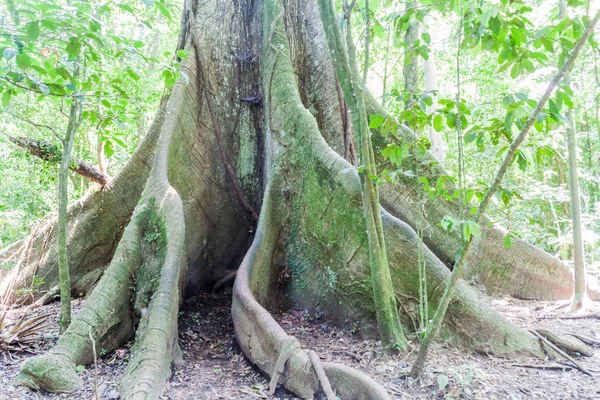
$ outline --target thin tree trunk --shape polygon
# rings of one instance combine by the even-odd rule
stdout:
[[[408,61],[405,56],[403,71],[404,77],[405,89],[408,93],[411,96],[415,95],[419,89],[418,56],[413,54]],[[412,53],[412,49],[419,37],[420,26],[419,22],[415,20],[408,28],[405,34],[406,54]],[[410,97],[405,100],[405,108],[408,109],[412,107],[413,102]],[[406,10],[408,10],[415,7],[415,2],[406,2]]]
[[[82,100],[73,95],[70,109],[69,122],[66,135],[63,141],[64,147],[59,169],[58,198],[58,264],[60,288],[61,309],[60,322],[60,329],[61,333],[67,329],[71,322],[71,285],[68,261],[67,244],[67,219],[68,197],[68,172],[70,168],[70,160],[76,132],[81,122]]]
[[[568,109],[567,116],[569,123],[567,127],[567,134],[569,165],[569,181],[573,239],[573,253],[575,270],[574,273],[574,289],[573,308],[581,308],[586,289],[585,280],[585,261],[582,231],[581,212],[580,196],[578,176],[577,153],[577,147],[575,133],[575,121],[573,109]]]
[[[388,262],[379,201],[379,189],[372,178],[377,176],[376,166],[370,135],[364,97],[364,86],[359,76],[351,34],[351,30],[347,28],[346,34],[347,54],[343,47],[341,34],[336,23],[335,13],[329,0],[319,0],[322,21],[325,27],[326,37],[337,75],[343,90],[345,100],[350,110],[353,124],[359,144],[359,163],[364,166],[364,172],[361,176],[362,198],[364,215],[366,223],[370,254],[371,277],[373,288],[373,295],[379,332],[384,348],[389,352],[394,346],[404,350],[409,346],[401,326]],[[350,27],[351,6],[345,3],[346,26]]]
[[[424,81],[424,88],[432,100],[432,105],[427,107],[427,113],[430,114],[436,111],[438,103],[437,84],[437,78],[434,51],[430,51],[427,59],[423,59]],[[439,161],[442,166],[445,164],[445,144],[441,132],[437,132],[431,125],[429,128],[429,139],[431,146],[430,151]],[[428,33],[429,27],[433,25],[433,17],[427,13],[424,18],[424,22],[422,26],[423,33]]]
[[[572,220],[573,249],[574,269],[574,294],[572,307],[576,309],[581,308],[585,294],[586,289],[585,280],[585,261],[582,231],[580,193],[579,187],[577,155],[576,130],[574,114],[573,108],[568,108],[567,115],[568,124],[566,128],[567,132],[567,140],[569,175],[570,204]],[[566,15],[565,0],[559,0],[559,16],[562,20]],[[570,85],[571,81],[569,72],[567,72],[563,80],[566,85]]]

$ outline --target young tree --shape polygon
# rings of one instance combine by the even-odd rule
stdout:
[[[80,293],[89,292],[86,304],[52,350],[25,362],[16,381],[22,386],[68,392],[82,383],[75,366],[92,362],[90,330],[96,346],[110,352],[135,335],[133,352],[120,382],[122,399],[157,398],[161,395],[177,352],[177,315],[181,297],[193,295],[217,282],[233,266],[240,265],[233,292],[232,315],[236,338],[246,356],[272,378],[271,390],[278,382],[304,398],[311,398],[324,384],[316,374],[309,357],[294,338],[287,335],[266,310],[282,305],[324,310],[331,319],[360,321],[365,332],[374,326],[375,315],[368,234],[361,196],[361,180],[356,167],[344,159],[345,101],[339,95],[335,70],[344,61],[331,55],[317,0],[214,1],[186,1],[178,49],[190,52],[180,67],[189,80],[179,79],[164,98],[150,130],[124,169],[102,189],[90,193],[69,209],[69,248],[73,287]],[[572,275],[564,263],[516,238],[510,251],[503,246],[504,231],[488,226],[471,258],[472,272],[491,292],[543,299],[569,298],[572,291]],[[380,191],[382,228],[395,296],[411,303],[418,297],[418,245],[416,203],[421,198],[419,183],[408,175],[395,186],[383,184]],[[458,281],[450,313],[453,323],[447,327],[472,348],[507,355],[520,351],[542,355],[537,339],[498,314],[467,283]],[[438,225],[444,215],[460,216],[463,204],[437,197],[424,203],[423,256],[430,305],[436,308],[451,274],[446,264],[453,261],[463,240],[457,232],[447,232]],[[45,275],[47,291],[56,283],[56,253],[43,242],[55,236],[55,223],[51,221],[31,236],[18,268],[0,274],[0,294],[7,303],[18,299],[13,289],[26,287],[36,273]],[[326,375],[339,398],[389,399],[384,389],[363,373],[343,365],[322,362]],[[431,181],[435,181],[446,172],[426,153],[417,160]],[[381,136],[378,129],[373,129],[373,159],[395,138]],[[364,91],[365,115],[385,115],[380,105]],[[409,143],[414,134],[400,123],[396,137]],[[287,282],[280,281],[282,265],[291,271]],[[257,225],[252,210],[261,210]],[[402,307],[404,317],[415,307]]]
[[[71,99],[68,126],[63,141],[62,139],[63,149],[59,168],[58,197],[58,267],[61,303],[60,329],[61,333],[67,329],[71,321],[71,289],[67,245],[67,219],[68,197],[68,174],[70,167],[71,159],[71,155],[76,133],[82,121],[82,117],[83,101],[77,92]],[[73,76],[78,78],[79,72],[78,60],[75,61]]]
[[[344,48],[341,33],[337,27],[335,13],[330,0],[321,0],[319,4],[328,47],[332,58],[337,61],[334,65],[336,74],[344,93],[344,99],[349,108],[355,133],[357,138],[359,161],[364,172],[360,177],[364,219],[366,223],[373,296],[380,338],[386,351],[390,351],[394,347],[404,350],[409,346],[401,327],[389,267],[379,201],[379,187],[375,182],[377,171],[365,103],[365,90],[366,74],[360,79],[355,57],[355,52],[350,27],[350,17],[353,10],[351,5],[345,1],[344,10],[346,18],[346,42],[348,51]],[[369,34],[365,40],[365,49],[369,48]],[[369,2],[365,1],[366,14],[369,14]],[[368,50],[365,62],[365,71],[368,64]],[[367,18],[367,32],[369,31]]]
[[[430,51],[427,58],[423,59],[424,91],[432,98],[432,105],[427,107],[427,113],[431,114],[436,111],[438,104],[438,97],[437,76],[435,58],[435,51]],[[446,149],[442,133],[437,131],[432,124],[428,130],[428,135],[431,146],[430,151],[440,162],[442,166],[444,165]],[[425,14],[422,26],[422,37],[430,37],[429,32],[434,23],[434,18],[429,14]]]
[[[582,232],[581,209],[580,192],[579,187],[576,132],[576,126],[573,108],[568,108],[566,117],[567,121],[566,128],[569,174],[570,212],[572,219],[573,253],[574,269],[574,292],[572,305],[573,309],[578,309],[582,307],[586,291],[585,278],[585,261],[583,237]],[[564,19],[566,15],[566,5],[564,0],[559,0],[559,19]],[[570,74],[568,71],[564,79],[565,85],[570,85],[571,81]]]

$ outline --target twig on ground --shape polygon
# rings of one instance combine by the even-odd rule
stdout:
[[[587,344],[593,346],[600,346],[600,341],[594,339],[589,337],[578,334],[570,334],[570,335],[575,337]]]
[[[600,312],[592,312],[594,313],[582,314],[567,315],[559,317],[559,319],[600,319]]]
[[[569,366],[556,365],[540,364],[542,365],[530,364],[513,364],[514,367],[529,368],[535,369],[550,370],[568,371],[573,369],[573,367]]]
[[[544,337],[537,332],[533,330],[529,331],[545,344],[555,351],[574,365],[578,369],[579,369],[581,372],[593,377],[592,373],[578,363],[570,356],[558,347],[549,341]]]

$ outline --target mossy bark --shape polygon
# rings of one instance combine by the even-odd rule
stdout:
[[[344,46],[340,31],[337,25],[332,3],[327,0],[320,0],[319,6],[328,46],[331,57],[334,61],[334,68],[344,94],[344,99],[348,105],[358,144],[359,163],[364,170],[360,177],[364,219],[367,231],[373,298],[377,319],[378,331],[385,349],[390,352],[394,347],[405,351],[408,347],[408,343],[401,326],[388,263],[386,245],[381,216],[379,200],[379,186],[373,181],[377,175],[376,163],[371,140],[371,133],[369,129],[364,94],[365,89],[364,82],[360,79],[353,48],[354,44],[348,27],[346,40],[348,52]],[[351,9],[346,9],[346,24],[350,25]]]

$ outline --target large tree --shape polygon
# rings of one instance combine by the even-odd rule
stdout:
[[[287,335],[266,310],[293,307],[315,309],[341,322],[347,319],[360,321],[363,331],[376,330],[367,236],[361,201],[361,186],[354,156],[355,140],[347,108],[330,55],[317,0],[200,0],[185,2],[179,46],[190,54],[181,64],[190,82],[179,81],[164,98],[147,136],[123,170],[112,181],[73,204],[69,210],[69,258],[73,293],[88,296],[83,307],[52,350],[25,363],[16,383],[57,392],[69,392],[81,384],[75,365],[93,362],[91,335],[97,346],[110,352],[135,336],[133,353],[120,384],[123,399],[159,398],[169,375],[171,363],[178,360],[177,313],[182,298],[200,293],[239,266],[231,306],[237,341],[249,359],[278,382],[304,398],[312,398],[322,385],[309,356],[294,338]],[[381,185],[383,227],[393,284],[404,328],[411,331],[419,299],[418,236],[413,229],[421,217],[430,315],[437,306],[450,275],[450,268],[463,241],[458,233],[446,232],[438,223],[447,215],[460,218],[462,206],[441,196],[427,199],[421,208],[418,180],[407,176],[395,185]],[[510,249],[503,247],[504,229],[487,225],[468,264],[468,278],[482,283],[488,291],[529,299],[568,299],[572,293],[572,273],[562,262],[517,238]],[[537,339],[500,315],[467,282],[460,282],[446,319],[447,335],[477,350],[506,355],[517,353],[541,354]],[[0,271],[0,295],[4,303],[11,304],[39,276],[45,283],[27,300],[45,302],[58,292],[56,221],[52,219],[11,250],[19,256],[18,264],[9,271]],[[383,389],[362,373],[339,364],[323,363],[324,372],[342,399],[388,399]],[[432,184],[445,172],[428,153],[416,159]],[[410,141],[415,135],[401,124],[393,140],[371,132],[376,154],[390,140]],[[367,113],[385,114],[375,99],[366,94]]]

